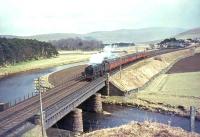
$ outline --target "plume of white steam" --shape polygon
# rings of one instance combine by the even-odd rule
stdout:
[[[107,58],[107,59],[114,58],[117,56],[111,52],[114,51],[115,47],[116,46],[105,46],[103,50],[103,52],[100,52],[92,55],[89,61],[89,63],[90,65],[95,64],[99,64],[103,62],[103,60]]]

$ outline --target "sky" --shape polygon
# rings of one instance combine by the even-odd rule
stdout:
[[[121,29],[135,29],[153,27],[173,27],[184,28],[188,29],[198,27],[200,26],[200,0],[0,0],[0,35],[16,35],[23,36],[40,34],[53,33],[79,33],[81,34],[96,31],[107,31]]]

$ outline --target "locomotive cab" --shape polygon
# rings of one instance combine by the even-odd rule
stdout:
[[[105,68],[104,63],[100,63],[102,64],[97,64],[89,65],[89,66],[85,68],[85,79],[88,80],[92,80],[97,78],[103,76],[105,72]]]
[[[85,70],[85,78],[86,80],[90,80],[95,79],[92,77],[94,77],[93,73],[94,73],[93,67],[94,66],[90,65],[86,67]]]

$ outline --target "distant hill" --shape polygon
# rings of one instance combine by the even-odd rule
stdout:
[[[102,43],[108,43],[125,42],[129,42],[140,43],[150,41],[154,41],[163,39],[171,37],[173,37],[178,34],[185,31],[185,29],[179,28],[172,28],[158,27],[156,27],[154,28],[133,29],[125,29],[110,31],[101,31],[93,32],[85,34],[64,33],[60,33],[46,34],[30,36],[21,37],[19,38],[36,39],[42,41],[56,40],[61,39],[71,38],[80,37],[80,38],[89,40],[90,39],[94,39],[99,40],[104,42]]]
[[[199,28],[195,28],[181,33],[176,36],[178,38],[186,39],[189,38],[200,38],[200,26]]]
[[[0,35],[0,38],[21,38],[19,36],[9,35]]]
[[[29,36],[22,36],[6,35],[0,35],[0,38],[4,38],[2,37],[9,38],[14,38],[29,39],[35,39],[40,41],[44,41],[48,42],[46,41],[57,40],[69,38],[73,38],[80,37],[82,36],[80,34],[66,33],[53,33],[51,34],[44,34]]]
[[[106,43],[121,42],[131,42],[140,43],[149,41],[153,41],[162,39],[174,36],[184,31],[184,29],[178,28],[145,28],[143,29],[136,29],[130,30],[126,29],[111,31],[104,31],[94,32],[86,34],[86,36],[89,36],[99,40],[101,40]]]
[[[36,39],[42,41],[47,41],[56,40],[70,38],[81,37],[81,35],[80,34],[68,33],[54,33],[52,34],[45,34],[30,36],[26,36],[23,38],[32,39]]]

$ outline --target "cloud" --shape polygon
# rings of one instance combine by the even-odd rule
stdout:
[[[0,34],[7,34],[28,35],[46,33],[53,33],[57,32],[70,33],[85,33],[100,30],[129,29],[158,26],[175,27],[189,27],[191,28],[200,25],[198,20],[200,15],[200,9],[199,11],[200,1],[198,0],[125,0],[121,1],[111,0],[72,0],[27,0],[0,0],[1,5],[0,6]]]

